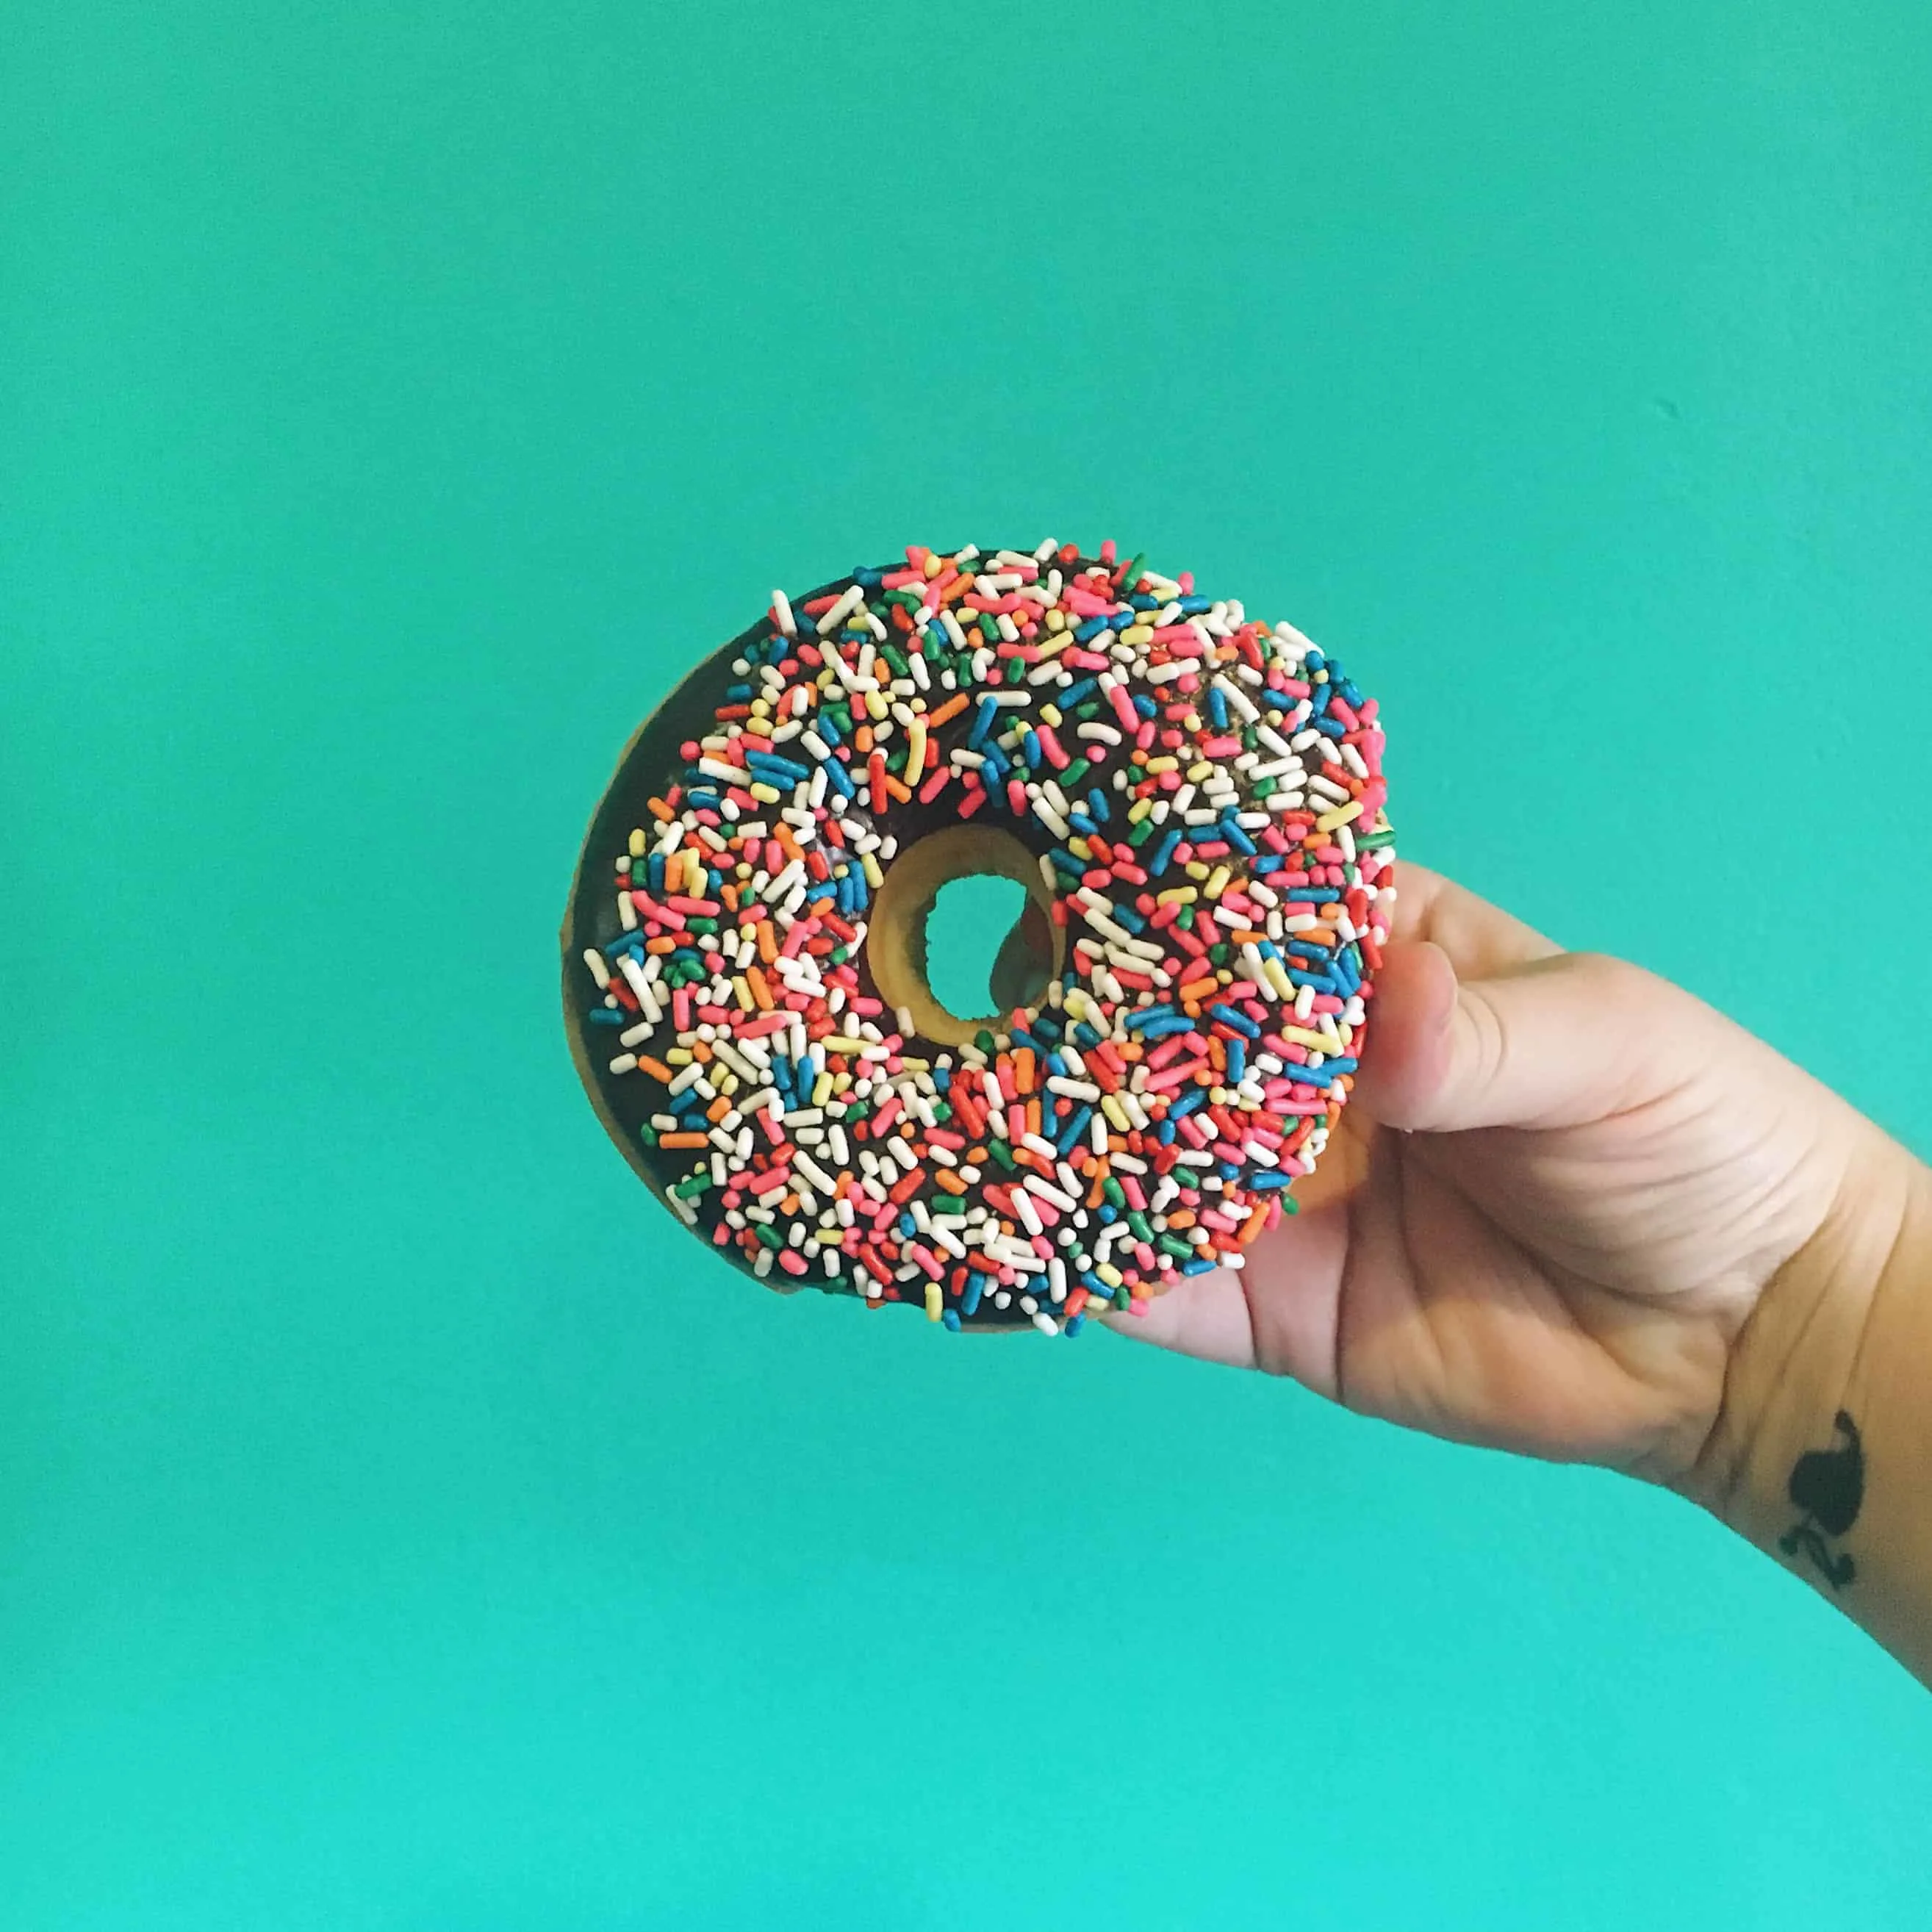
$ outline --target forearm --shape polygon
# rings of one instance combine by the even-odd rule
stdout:
[[[1827,1223],[1768,1286],[1733,1348],[1720,1417],[1687,1488],[1694,1498],[1821,1591],[1924,1681],[1932,1684],[1932,1172],[1872,1128],[1864,1128],[1851,1149],[1845,1186]]]

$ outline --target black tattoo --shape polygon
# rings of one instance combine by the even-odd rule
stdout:
[[[1837,1591],[1852,1581],[1856,1568],[1850,1554],[1832,1554],[1826,1538],[1843,1536],[1856,1523],[1863,1500],[1865,1463],[1858,1431],[1850,1415],[1841,1409],[1834,1418],[1835,1430],[1845,1440],[1829,1449],[1808,1450],[1798,1459],[1788,1483],[1788,1493],[1793,1504],[1803,1512],[1800,1521],[1779,1540],[1779,1549],[1788,1556],[1803,1550]]]

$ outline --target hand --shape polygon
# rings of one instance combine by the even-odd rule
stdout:
[[[1694,998],[1637,968],[1601,956],[1569,953],[1444,878],[1403,863],[1393,935],[1375,988],[1360,1080],[1316,1174],[1298,1186],[1303,1209],[1250,1250],[1246,1268],[1190,1279],[1111,1326],[1184,1353],[1288,1376],[1352,1409],[1451,1438],[1561,1460],[1592,1460],[1672,1484],[1688,1478],[1720,1412],[1731,1346],[1766,1285],[1818,1235],[1845,1186],[1869,1126],[1811,1078]]]

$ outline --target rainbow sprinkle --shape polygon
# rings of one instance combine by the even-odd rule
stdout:
[[[907,549],[904,566],[860,569],[794,604],[783,595],[730,650],[709,730],[683,745],[576,932],[589,992],[582,1018],[603,1096],[629,1126],[679,1215],[754,1274],[920,1308],[946,1327],[1021,1324],[1074,1334],[1094,1308],[1136,1310],[1177,1278],[1243,1264],[1244,1246],[1292,1208],[1292,1182],[1312,1171],[1349,1092],[1395,896],[1378,706],[1293,626],[1268,626],[1103,545],[1096,560],[1048,542],[1031,552]],[[987,814],[1036,858],[1065,956],[1040,998],[955,1046],[921,1037],[908,1009],[888,1010],[866,965],[868,914],[908,832]]]

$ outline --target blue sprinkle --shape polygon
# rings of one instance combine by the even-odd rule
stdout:
[[[1258,848],[1236,823],[1232,814],[1222,818],[1218,827],[1222,838],[1237,852],[1246,856],[1255,856]]]
[[[1078,1336],[1084,1327],[1087,1318],[1083,1312],[1069,1318],[1065,1324],[1063,1332],[1065,1336],[1070,1338]]]
[[[841,796],[848,799],[856,796],[856,789],[841,762],[835,758],[820,762],[818,768],[826,774],[828,782]]]
[[[804,782],[810,777],[810,768],[778,754],[753,751],[747,754],[747,764],[754,772],[765,771],[776,772],[793,784]]]
[[[1156,1005],[1135,1010],[1126,1016],[1126,1024],[1130,1031],[1144,1031],[1163,1021],[1175,1017],[1174,1009],[1169,1005]]]
[[[1250,1040],[1259,1040],[1262,1030],[1259,1024],[1235,1009],[1224,1004],[1218,1004],[1208,1009],[1211,1017],[1233,1028]]]
[[[1150,879],[1157,878],[1166,871],[1177,849],[1184,839],[1184,828],[1171,828],[1164,836],[1148,868]]]
[[[968,749],[980,750],[982,746],[1000,708],[992,695],[985,695],[980,699],[974,724],[967,742]]]
[[[1132,698],[1133,706],[1138,716],[1144,720],[1154,720],[1157,716],[1157,708],[1153,699],[1142,693],[1136,693]]]
[[[1244,1039],[1238,1035],[1226,1043],[1227,1084],[1231,1086],[1238,1084],[1244,1076],[1246,1046]]]
[[[961,1312],[957,1310],[948,1308],[943,1311],[941,1316],[941,1324],[950,1331],[956,1334],[960,1332],[962,1326]]]
[[[1212,1270],[1218,1264],[1212,1260],[1200,1258],[1182,1264],[1180,1271],[1184,1276],[1196,1276]]]
[[[976,1271],[969,1271],[965,1290],[962,1300],[962,1312],[964,1317],[970,1318],[976,1313],[984,1292],[990,1278]]]
[[[1167,1117],[1168,1121],[1172,1122],[1186,1118],[1207,1102],[1207,1090],[1198,1087],[1191,1088],[1170,1107]]]
[[[589,1010],[586,1016],[590,1023],[600,1025],[622,1028],[629,1024],[632,1016],[626,1011],[600,1006]]]
[[[1106,619],[1096,616],[1076,627],[1074,634],[1076,642],[1084,644],[1109,628]]]
[[[1208,696],[1210,719],[1216,731],[1225,733],[1228,727],[1227,703],[1225,693],[1218,682],[1210,685]]]
[[[1097,786],[1089,791],[1087,801],[1088,811],[1096,820],[1104,823],[1111,820],[1111,808],[1106,792]]]
[[[1250,1188],[1262,1190],[1269,1190],[1287,1187],[1294,1178],[1278,1168],[1261,1171],[1253,1175],[1246,1184]]]
[[[1066,1157],[1085,1134],[1093,1117],[1094,1109],[1090,1105],[1082,1104],[1056,1140],[1057,1150],[1063,1158]]]

